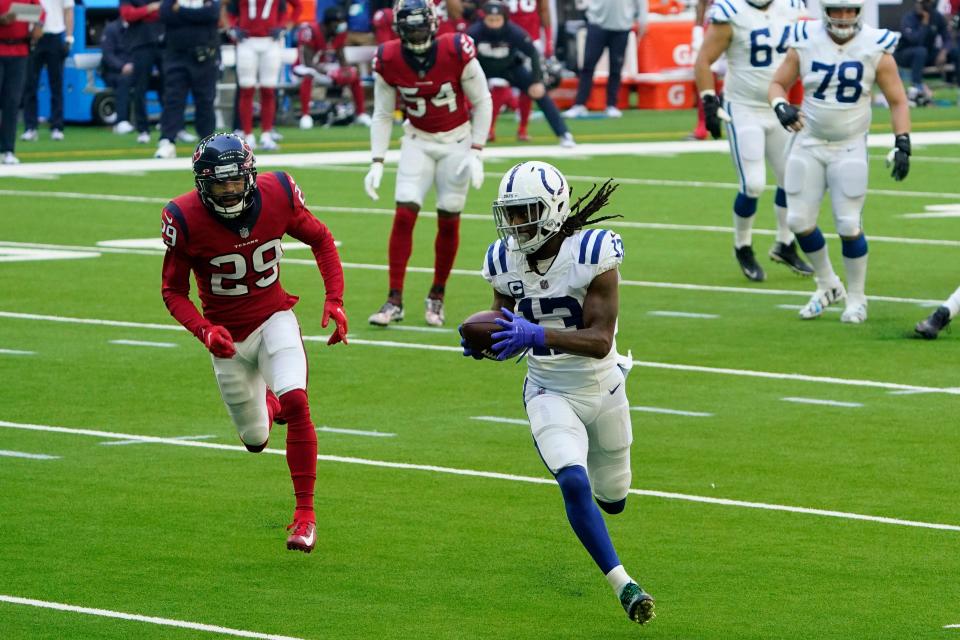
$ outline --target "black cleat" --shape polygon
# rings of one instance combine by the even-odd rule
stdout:
[[[765,280],[765,274],[762,268],[757,262],[751,245],[746,245],[739,248],[735,248],[735,256],[744,275],[750,280],[757,282],[761,282]]]
[[[939,306],[929,317],[915,325],[915,332],[921,337],[931,340],[937,338],[938,334],[951,323],[950,312],[945,306]]]
[[[783,264],[796,274],[802,276],[807,277],[812,276],[814,272],[813,268],[800,257],[797,251],[796,240],[786,244],[777,241],[770,250],[768,255],[772,261]]]
[[[642,625],[655,617],[653,598],[634,582],[629,582],[620,590],[619,599],[621,604],[630,619],[635,622]]]

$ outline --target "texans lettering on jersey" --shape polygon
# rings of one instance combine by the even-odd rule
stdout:
[[[878,65],[884,54],[893,54],[901,34],[885,29],[878,29],[864,25],[854,37],[845,43],[839,45],[832,39],[821,21],[799,23],[793,46],[799,55],[801,77],[804,89],[804,97],[801,108],[805,118],[805,130],[808,136],[825,141],[840,141],[863,136],[867,133],[872,118],[871,95]]]
[[[442,133],[456,128],[470,120],[467,99],[461,85],[461,77],[467,64],[477,56],[473,40],[463,33],[439,35],[428,56],[433,58],[432,65],[424,72],[419,72],[412,67],[404,55],[401,40],[394,40],[381,45],[374,60],[373,68],[387,84],[395,87],[400,98],[406,115],[413,127],[429,133]]]
[[[530,269],[524,254],[507,248],[501,239],[489,245],[483,264],[482,273],[498,292],[516,299],[515,311],[530,321],[551,329],[572,330],[583,328],[583,304],[588,288],[597,276],[621,265],[624,252],[621,237],[610,230],[589,229],[580,231],[565,239],[555,260],[543,277]],[[616,366],[616,346],[615,339],[610,352],[602,359],[562,353],[546,348],[532,349],[529,356],[528,375],[531,383],[549,389],[568,391],[596,384]]]
[[[163,264],[162,289],[164,299],[175,318],[195,334],[202,320],[188,297],[190,271],[194,273],[204,318],[227,328],[235,340],[242,340],[274,313],[292,308],[299,299],[283,290],[279,280],[280,261],[283,254],[281,239],[286,233],[311,246],[316,253],[321,246],[334,246],[328,228],[314,217],[305,206],[302,193],[291,177],[282,171],[258,175],[254,207],[235,222],[231,222],[206,209],[195,190],[177,197],[165,206],[162,212],[162,237],[167,246]]]
[[[529,34],[532,40],[536,41],[541,39],[541,29],[542,27],[539,2],[538,0],[506,0],[506,4],[510,15],[510,20]]]
[[[765,10],[757,8],[745,0],[715,0],[708,10],[709,22],[730,25],[732,29],[732,39],[726,53],[729,69],[725,81],[724,92],[725,98],[733,103],[761,107],[768,107],[767,92],[771,81],[793,41],[793,29],[797,22],[804,14],[805,8],[803,0],[773,0]]]

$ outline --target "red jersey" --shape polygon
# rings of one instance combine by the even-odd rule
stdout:
[[[532,40],[536,41],[541,39],[541,30],[542,26],[539,0],[505,0],[510,16],[510,20],[529,34]]]
[[[288,20],[286,15],[288,3],[292,9],[289,21],[295,23],[299,21],[301,6],[300,0],[231,0],[228,10],[236,17],[236,26],[245,31],[248,37],[265,37],[272,36],[274,31],[282,27]]]
[[[316,64],[329,63],[340,63],[338,53],[346,46],[347,36],[347,31],[336,34],[328,41],[321,26],[317,24],[309,24],[300,29],[298,33],[298,45],[311,48],[315,54],[321,54],[316,60]],[[314,64],[314,61],[301,61],[306,64]]]
[[[461,77],[467,64],[477,56],[472,38],[463,33],[438,35],[430,55],[434,57],[433,65],[425,72],[417,72],[404,57],[401,40],[394,40],[381,45],[374,60],[373,68],[388,84],[396,88],[406,116],[414,127],[429,133],[439,133],[449,131],[469,121],[468,101],[461,86]]]
[[[372,20],[375,38],[378,45],[382,44],[399,37],[395,31],[393,25],[393,10],[390,8],[384,8],[375,12]]]
[[[326,298],[342,304],[343,274],[331,232],[306,209],[301,190],[288,174],[280,171],[259,175],[252,209],[235,223],[209,211],[202,202],[196,190],[179,196],[167,204],[162,211],[162,237],[167,246],[162,269],[162,293],[164,301],[172,315],[189,330],[202,339],[202,330],[213,324],[221,325],[229,330],[235,341],[243,340],[274,313],[292,308],[299,299],[284,290],[279,281],[282,237],[287,234],[310,245],[319,265],[326,289]],[[189,275],[192,270],[195,278],[203,313],[202,317],[189,298]]]
[[[20,21],[16,21],[6,25],[0,25],[0,56],[7,57],[26,57],[29,53],[29,45],[31,37],[30,30],[30,23]],[[14,0],[0,0],[0,16],[8,13]],[[39,5],[39,0],[19,0],[28,4]]]

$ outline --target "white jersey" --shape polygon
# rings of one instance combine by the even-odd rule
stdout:
[[[877,67],[884,54],[892,54],[898,44],[900,33],[865,26],[849,41],[840,45],[832,39],[820,20],[803,24],[793,45],[799,55],[800,69],[804,92],[802,111],[805,117],[805,132],[810,138],[827,141],[841,141],[863,136],[867,133],[871,120],[871,94],[875,80]]]
[[[516,300],[515,311],[527,320],[551,329],[574,331],[583,327],[583,303],[589,286],[598,275],[618,267],[623,258],[623,244],[620,236],[608,230],[589,229],[580,231],[565,239],[555,260],[543,277],[530,269],[524,253],[506,248],[502,240],[495,241],[488,249],[481,272],[498,292]],[[569,391],[597,384],[618,366],[615,339],[610,352],[602,359],[556,352],[548,348],[531,349],[528,359],[528,377],[533,384],[550,390]]]
[[[804,0],[773,0],[766,9],[756,8],[745,0],[715,0],[709,10],[708,16],[711,23],[730,25],[733,33],[731,41],[726,51],[728,70],[725,80],[724,95],[726,100],[739,104],[762,107],[768,107],[767,92],[774,74],[792,43],[794,26],[805,13]]]

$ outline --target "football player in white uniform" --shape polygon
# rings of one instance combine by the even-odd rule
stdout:
[[[862,25],[863,0],[821,0],[823,21],[799,23],[794,30],[795,40],[770,84],[768,99],[783,127],[798,132],[789,146],[785,180],[790,228],[797,234],[798,243],[814,266],[817,290],[800,312],[801,319],[819,318],[826,306],[847,299],[841,320],[848,323],[862,323],[867,319],[866,278],[868,245],[862,229],[861,217],[866,195],[868,172],[866,138],[871,119],[871,90],[876,82],[889,104],[895,143],[887,158],[894,180],[903,180],[909,171],[910,141],[910,117],[906,95],[892,54],[899,40],[899,33]],[[823,236],[817,224],[821,201],[829,188],[836,230],[841,239],[847,289],[832,268]],[[801,76],[805,95],[800,110],[786,102],[786,91]]]
[[[514,166],[503,176],[493,210],[500,239],[489,246],[483,265],[483,276],[494,286],[493,309],[502,310],[507,320],[498,319],[504,330],[493,334],[500,360],[529,350],[528,373],[523,389],[524,402],[537,450],[560,487],[571,527],[611,585],[631,620],[642,624],[654,617],[654,600],[627,574],[616,554],[598,506],[611,515],[623,512],[631,480],[630,449],[632,438],[630,411],[623,383],[631,362],[625,358],[620,368],[615,340],[618,311],[619,266],[624,252],[620,236],[608,230],[581,228],[609,218],[588,219],[604,205],[614,188],[605,183],[585,206],[581,206],[593,189],[570,208],[570,187],[562,174],[550,164],[530,160]],[[479,357],[464,341],[464,355]]]
[[[803,0],[716,0],[709,9],[709,26],[695,64],[696,80],[704,110],[706,128],[715,139],[721,136],[721,120],[727,121],[727,134],[740,188],[733,205],[735,258],[747,279],[759,282],[765,280],[765,273],[756,260],[752,246],[752,230],[758,200],[766,184],[766,158],[776,176],[775,210],[777,225],[776,242],[769,252],[769,257],[803,276],[811,276],[814,270],[798,256],[794,235],[787,224],[786,196],[783,187],[785,152],[790,137],[769,110],[767,92],[773,74],[786,53],[792,30],[803,13]],[[715,91],[715,81],[711,67],[726,52],[728,68],[722,107]]]

